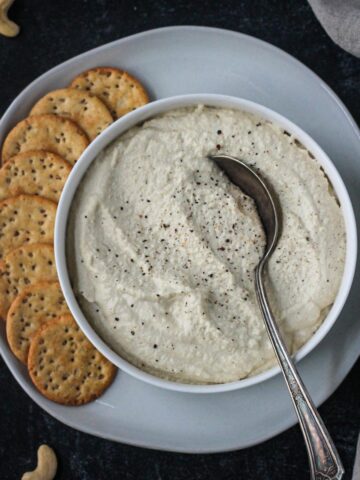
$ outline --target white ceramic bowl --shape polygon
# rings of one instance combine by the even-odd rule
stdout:
[[[202,104],[217,107],[234,108],[250,112],[276,123],[294,135],[316,158],[325,171],[333,186],[340,203],[345,222],[346,236],[346,255],[344,272],[339,290],[333,305],[323,323],[315,333],[296,355],[296,360],[300,360],[318,345],[332,327],[338,317],[347,298],[352,282],[356,264],[357,246],[356,225],[353,209],[345,186],[338,172],[329,158],[313,139],[297,126],[282,116],[267,108],[250,101],[238,98],[213,94],[194,94],[174,97],[153,102],[120,118],[91,143],[76,164],[69,177],[62,193],[57,212],[55,230],[55,252],[56,264],[60,283],[67,303],[74,317],[82,330],[96,348],[115,365],[132,376],[154,385],[172,390],[193,393],[211,393],[228,391],[247,387],[266,380],[280,372],[279,367],[274,367],[255,376],[229,383],[210,385],[194,385],[178,383],[162,379],[141,370],[124,359],[110,348],[100,337],[87,320],[81,310],[72,289],[68,272],[66,258],[66,231],[69,212],[74,195],[87,169],[100,152],[114,140],[130,128],[154,116],[177,108]]]

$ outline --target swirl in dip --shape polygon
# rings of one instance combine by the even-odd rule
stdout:
[[[269,264],[267,283],[272,308],[291,352],[295,352],[307,341],[322,322],[337,293],[343,272],[345,253],[345,229],[339,205],[326,176],[314,158],[297,140],[274,124],[242,111],[199,106],[175,111],[154,118],[122,135],[93,162],[78,189],[72,207],[68,228],[67,254],[73,288],[84,313],[104,340],[124,358],[144,370],[161,377],[184,383],[220,383],[233,381],[252,375],[271,366],[275,359],[257,303],[254,287],[254,269],[264,251],[265,236],[253,201],[232,184],[213,162],[207,159],[208,154],[218,152],[234,155],[255,166],[277,192],[283,212],[283,233]]]

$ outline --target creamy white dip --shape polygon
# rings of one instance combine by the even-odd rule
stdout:
[[[269,264],[268,287],[272,307],[291,352],[296,351],[307,341],[322,322],[337,293],[343,272],[345,251],[345,232],[341,211],[327,179],[317,162],[293,137],[279,127],[245,112],[200,106],[195,108],[177,110],[155,118],[121,136],[94,161],[80,185],[71,210],[67,250],[73,286],[82,308],[97,331],[112,348],[127,360],[146,371],[176,381],[190,383],[222,383],[244,378],[267,368],[276,361],[257,305],[254,287],[254,269],[264,250],[265,238],[253,201],[232,184],[206,156],[210,153],[221,152],[237,156],[257,168],[278,194],[283,212],[283,233]]]

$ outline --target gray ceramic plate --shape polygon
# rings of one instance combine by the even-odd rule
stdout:
[[[334,162],[347,186],[357,215],[360,207],[360,134],[348,111],[332,91],[315,75],[303,65],[280,50],[249,36],[222,30],[196,27],[171,27],[143,33],[114,42],[81,55],[51,70],[36,80],[18,96],[2,118],[0,125],[0,141],[15,122],[24,117],[38,97],[51,90],[67,85],[73,76],[84,69],[101,65],[113,65],[127,69],[142,80],[154,99],[188,93],[219,93],[246,98],[262,104],[282,114],[299,125],[316,140]],[[281,375],[277,376],[265,382],[243,390],[224,393],[197,395],[166,391],[138,381],[121,372],[112,387],[98,401],[83,407],[64,407],[45,400],[33,387],[25,369],[10,353],[6,343],[4,325],[0,327],[0,351],[15,378],[35,402],[59,420],[77,429],[112,440],[146,447],[193,453],[222,451],[243,448],[264,441],[294,424],[296,420]],[[360,279],[357,273],[348,302],[334,327],[316,349],[300,362],[299,368],[317,405],[325,400],[343,380],[360,353],[360,324],[357,317],[360,305],[359,288]]]

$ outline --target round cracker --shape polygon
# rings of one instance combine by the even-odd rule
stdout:
[[[112,116],[109,110],[103,102],[97,97],[85,91],[74,88],[66,88],[50,92],[38,101],[31,110],[30,115],[53,114],[69,118],[78,124],[87,135],[91,141],[113,122]]]
[[[6,320],[6,327],[7,339],[11,350],[18,359],[25,364],[27,364],[28,353],[31,339],[37,331],[43,324],[69,312],[69,311],[58,282],[41,282],[24,289],[15,299],[12,303],[8,312]]]
[[[50,114],[44,115],[33,115],[19,122],[9,133],[4,142],[2,152],[2,159],[3,163],[7,162],[11,157],[20,153],[31,150],[45,150],[57,154],[73,165],[88,145],[89,143],[87,136],[79,126],[70,119]]]
[[[28,359],[28,368],[32,381],[40,392],[47,398],[58,403],[66,405],[82,405],[98,398],[112,382],[116,372],[116,368],[92,346],[81,331],[69,313],[42,326],[31,341]]]
[[[21,195],[8,198],[0,202],[0,259],[12,250],[24,244],[37,243],[49,243],[53,242],[54,226],[57,205],[53,202],[44,198],[34,195]]]
[[[118,118],[135,109],[149,102],[149,98],[144,88],[139,81],[128,73],[119,69],[110,67],[98,67],[83,72],[73,79],[70,86],[79,89],[88,91],[101,99],[110,110],[114,118]]]
[[[21,194],[39,195],[57,203],[66,180],[71,170],[71,165],[59,156],[53,153],[45,151],[29,151],[17,155],[13,157],[0,168],[0,200]]]
[[[3,258],[0,262],[0,316],[5,320],[9,307],[16,297],[19,294],[27,287],[41,281],[46,282],[57,281],[57,275],[55,263],[53,245],[39,243],[20,247],[12,251]]]

